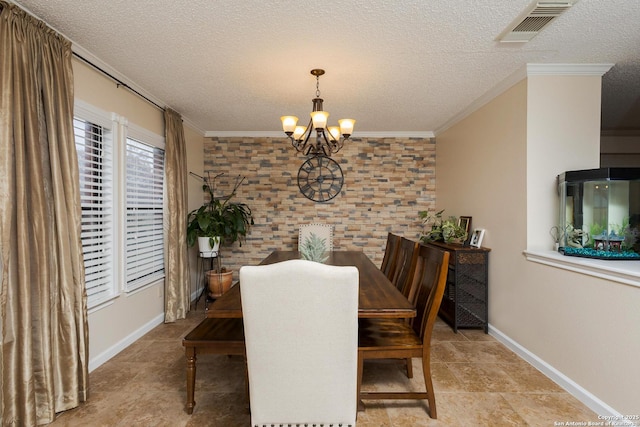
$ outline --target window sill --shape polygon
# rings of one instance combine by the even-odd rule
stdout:
[[[530,261],[592,276],[633,286],[640,287],[640,261],[616,261],[592,259],[576,257],[566,256],[554,251],[530,250],[525,250],[524,254],[527,260]]]
[[[114,304],[116,299],[121,295],[117,294],[116,294],[95,303],[89,307],[87,308],[87,312],[89,315],[96,312],[101,310]]]
[[[137,283],[133,289],[125,289],[124,291],[127,298],[141,292],[145,291],[153,287],[162,286],[164,283],[165,276],[163,275],[160,277],[156,277],[151,279],[150,281]]]

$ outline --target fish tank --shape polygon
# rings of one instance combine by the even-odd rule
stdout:
[[[640,260],[640,168],[602,168],[564,172],[557,177],[560,200],[560,212],[559,225],[551,230],[558,245],[558,251],[565,255],[600,259],[619,260]]]

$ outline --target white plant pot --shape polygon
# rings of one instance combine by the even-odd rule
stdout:
[[[210,258],[217,257],[219,249],[220,241],[220,237],[214,237],[215,244],[211,247],[209,243],[210,237],[198,237],[198,242],[200,257],[205,258]]]

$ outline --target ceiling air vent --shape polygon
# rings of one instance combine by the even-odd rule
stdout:
[[[579,0],[571,1],[537,1],[532,4],[498,36],[497,40],[501,42],[527,42],[537,35],[542,29],[575,4]]]

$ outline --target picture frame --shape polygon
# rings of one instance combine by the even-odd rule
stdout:
[[[470,246],[480,248],[483,238],[485,230],[483,229],[474,229],[471,235],[471,238],[469,244]]]
[[[464,245],[468,245],[470,241],[471,237],[471,227],[472,217],[470,216],[459,216],[457,225],[465,229],[467,236],[464,242],[463,243]]]

